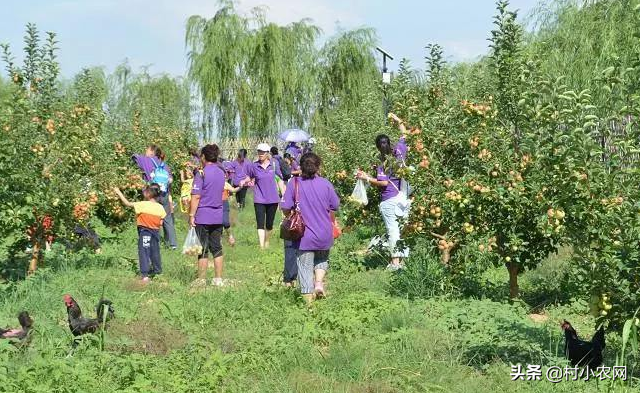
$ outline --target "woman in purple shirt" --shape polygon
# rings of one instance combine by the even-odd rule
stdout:
[[[174,206],[170,190],[173,179],[170,168],[165,162],[165,156],[160,147],[153,145],[149,145],[146,150],[144,155],[139,154],[135,154],[131,157],[142,172],[143,179],[147,184],[151,183],[153,171],[162,164],[167,171],[171,175],[169,184],[167,186],[167,191],[163,193],[159,196],[158,201],[164,208],[167,215],[163,221],[164,240],[173,250],[177,249],[177,240],[173,212],[174,214]]]
[[[246,160],[247,154],[247,150],[243,148],[238,150],[238,154],[236,159],[230,163],[229,167],[229,171],[232,175],[232,185],[237,188],[240,184],[246,177],[246,167],[252,164]],[[242,186],[236,194],[236,201],[238,209],[243,209],[245,205],[246,196],[248,188],[247,186]]]
[[[307,302],[312,302],[314,298],[325,296],[324,279],[329,266],[329,254],[334,241],[333,237],[332,222],[333,215],[339,209],[339,199],[331,183],[318,175],[321,164],[321,158],[313,153],[307,153],[302,156],[300,164],[302,171],[301,176],[292,178],[289,182],[281,206],[285,215],[289,215],[297,202],[305,224],[305,231],[302,239],[293,244],[297,249],[298,279],[301,292]]]
[[[254,207],[256,216],[258,236],[261,250],[269,247],[269,240],[278,206],[280,199],[280,190],[284,189],[284,184],[282,181],[282,174],[278,166],[270,157],[270,146],[265,143],[261,143],[257,147],[258,160],[254,162],[246,167],[246,177],[239,185],[244,186],[251,181],[255,182],[254,193]]]
[[[400,179],[394,175],[393,167],[396,166],[398,158],[393,155],[390,139],[387,135],[382,134],[377,136],[376,141],[376,146],[380,154],[380,162],[376,169],[376,177],[372,177],[359,169],[357,177],[365,180],[381,189],[381,202],[379,208],[386,227],[388,239],[388,244],[391,255],[391,262],[387,265],[387,269],[392,270],[397,270],[402,268],[401,259],[407,256],[405,250],[395,247],[400,239],[399,211],[406,215],[406,206],[403,206],[404,199],[400,192]]]
[[[208,256],[214,260],[215,274],[212,284],[218,286],[222,286],[223,256],[221,238],[223,231],[223,202],[222,198],[225,182],[225,173],[222,167],[218,162],[220,151],[217,145],[211,144],[203,147],[201,153],[203,169],[195,173],[190,210],[190,225],[195,228],[203,249],[202,253],[198,257],[198,277],[195,284],[200,285],[206,284],[206,275],[208,264]]]

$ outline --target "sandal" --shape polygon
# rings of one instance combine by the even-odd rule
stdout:
[[[315,297],[318,299],[326,297],[326,295],[323,283],[321,282],[316,282],[314,286],[314,289]]]

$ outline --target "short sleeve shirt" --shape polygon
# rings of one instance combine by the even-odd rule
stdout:
[[[340,202],[333,186],[328,180],[319,176],[316,176],[310,179],[305,179],[301,177],[295,177],[289,181],[281,206],[283,209],[290,210],[294,208],[295,183],[298,182],[298,203],[305,225],[305,230],[304,235],[300,241],[295,242],[294,246],[303,251],[318,251],[329,250],[334,244],[332,225],[331,212],[338,210]]]
[[[163,219],[166,217],[166,211],[162,205],[154,201],[142,201],[138,202],[134,202],[133,205],[136,217],[137,226],[157,230],[161,228]]]
[[[378,165],[377,170],[377,174],[376,179],[379,181],[389,181],[386,187],[382,187],[381,194],[381,200],[385,201],[394,197],[399,194],[400,184],[400,179],[394,176],[391,169],[385,169],[383,165]]]
[[[195,220],[196,224],[210,225],[223,224],[223,201],[222,199],[225,181],[225,173],[219,164],[209,163],[205,165],[202,171],[198,171],[195,176],[191,194],[200,196],[199,204],[195,216]]]
[[[254,202],[261,204],[275,204],[279,203],[280,199],[278,188],[275,177],[277,176],[282,180],[282,174],[277,164],[272,160],[265,169],[258,161],[254,162],[245,169],[248,177],[255,180],[254,197]]]

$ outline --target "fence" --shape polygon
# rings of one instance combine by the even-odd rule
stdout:
[[[231,160],[235,158],[239,149],[243,148],[247,149],[249,158],[254,156],[256,146],[260,143],[266,143],[272,146],[278,147],[282,151],[286,143],[276,138],[269,139],[254,137],[249,138],[244,138],[222,139],[215,141],[208,141],[211,143],[215,143],[221,148],[223,158]]]
[[[632,141],[631,145],[624,143],[631,136],[638,133],[637,124],[631,117],[626,117],[620,121],[614,120],[609,121],[605,128],[606,132],[601,132],[600,127],[596,126],[596,137],[600,144],[603,150],[602,161],[609,163],[615,158],[615,166],[627,169],[632,168],[637,168],[640,161],[640,154],[637,149],[638,139]]]

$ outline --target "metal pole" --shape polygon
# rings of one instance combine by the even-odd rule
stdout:
[[[387,87],[386,83],[383,83],[383,106],[385,123],[388,116],[389,110],[389,106],[387,96]],[[384,79],[384,75],[387,71],[387,65],[386,61],[387,57],[386,53],[383,53],[383,65],[382,69],[383,77]]]
[[[385,121],[389,111],[388,105],[387,94],[387,83],[385,83],[385,76],[388,70],[387,67],[387,58],[393,61],[393,57],[381,48],[376,46],[376,50],[382,54],[383,59],[382,65],[383,89],[383,108],[385,115]]]

